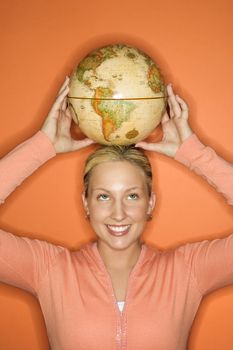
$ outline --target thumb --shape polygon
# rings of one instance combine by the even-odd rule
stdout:
[[[149,151],[153,151],[164,154],[165,152],[165,146],[163,142],[154,143],[142,142],[137,142],[139,143],[135,144],[135,147],[139,147],[145,150]]]
[[[161,120],[161,124],[163,124],[170,120],[169,116],[166,110],[164,114],[163,115],[163,116]]]
[[[73,151],[79,150],[88,146],[92,144],[96,143],[96,142],[88,138],[85,138],[85,139],[77,141],[74,140],[72,148]]]

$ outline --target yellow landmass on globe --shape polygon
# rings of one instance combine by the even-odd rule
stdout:
[[[149,69],[148,72],[148,83],[151,89],[156,93],[161,92],[165,92],[164,89],[164,85],[161,79],[162,79],[160,72],[156,66],[155,64],[152,64]]]
[[[130,113],[136,108],[133,102],[121,100],[104,100],[104,98],[113,98],[113,92],[110,88],[98,87],[95,91],[94,99],[92,101],[92,105],[95,111],[102,119],[102,129],[104,137],[106,141],[110,141],[111,134],[121,127],[122,123],[130,119]]]
[[[83,59],[79,65],[76,70],[76,74],[79,81],[84,84],[91,87],[91,85],[89,79],[84,79],[84,75],[86,71],[92,70],[95,75],[96,70],[105,60],[116,56],[116,53],[112,47],[107,47],[109,48],[103,48],[99,50],[93,52]]]

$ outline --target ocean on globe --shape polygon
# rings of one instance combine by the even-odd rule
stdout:
[[[85,135],[91,139],[101,144],[130,145],[145,139],[158,125],[166,108],[166,90],[161,73],[157,65],[147,54],[136,48],[127,45],[119,44],[110,45],[97,49],[86,56],[73,71],[70,81],[69,102],[69,106],[74,120]]]

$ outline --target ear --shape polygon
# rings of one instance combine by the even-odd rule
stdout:
[[[88,204],[87,201],[87,197],[86,199],[85,194],[86,193],[82,192],[82,200],[84,209],[87,215],[89,214]]]
[[[154,192],[152,192],[150,197],[149,202],[147,214],[151,214],[155,206],[156,202],[156,196]]]

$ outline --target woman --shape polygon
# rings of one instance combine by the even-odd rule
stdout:
[[[186,103],[179,97],[173,93],[172,86],[167,86],[170,115],[165,113],[162,120],[163,140],[157,144],[141,142],[135,145],[139,148],[106,147],[98,150],[88,158],[85,169],[83,202],[87,216],[98,237],[97,241],[86,244],[79,251],[71,252],[66,248],[38,240],[17,237],[4,231],[0,231],[0,280],[26,290],[30,292],[38,298],[44,315],[50,343],[52,349],[118,350],[185,350],[190,328],[203,296],[213,290],[233,283],[233,235],[223,239],[187,244],[170,251],[162,252],[141,242],[140,237],[147,222],[151,217],[156,199],[151,187],[151,169],[148,160],[139,147],[164,154],[179,161],[202,176],[227,198],[228,204],[233,204],[233,169],[231,165],[216,155],[212,149],[203,145],[192,131],[188,122],[188,109]],[[58,153],[78,150],[91,144],[92,140],[74,141],[70,135],[71,117],[67,109],[67,99],[69,80],[67,77],[41,130],[35,135],[12,151],[0,163],[0,199],[3,203],[8,194],[38,167]]]

